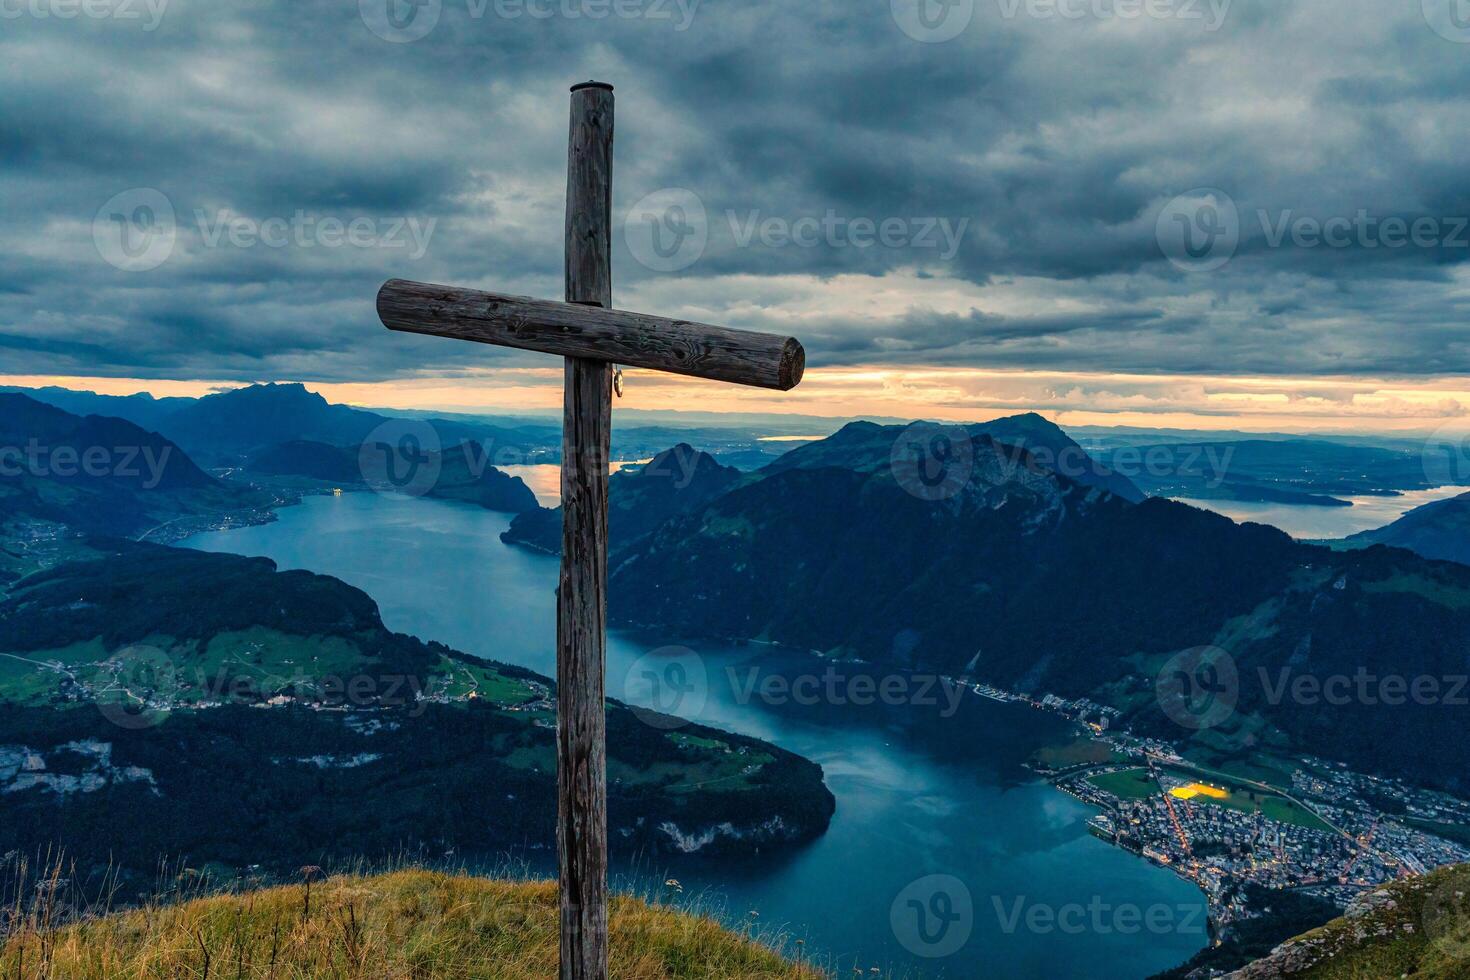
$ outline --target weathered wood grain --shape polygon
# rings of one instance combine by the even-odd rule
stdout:
[[[612,366],[607,360],[566,357],[565,374],[562,472],[563,544],[558,596],[558,837],[561,918],[560,977],[564,980],[605,980],[608,971],[605,674],[608,479]],[[569,304],[611,305],[611,180],[614,102],[611,87],[589,84],[572,89],[568,170],[565,252],[565,295]]]
[[[801,379],[805,364],[803,345],[791,337],[719,327],[686,320],[396,279],[383,284],[376,303],[381,321],[390,329],[603,361],[782,391],[792,389]],[[591,248],[601,247],[600,240],[587,238],[587,228],[569,218],[566,231]]]
[[[564,980],[605,980],[608,971],[605,680],[608,474],[613,363],[785,391],[800,382],[806,361],[803,348],[795,339],[611,309],[611,196],[614,99],[611,86],[591,81],[572,88],[565,235],[565,299],[563,303],[394,279],[380,288],[377,303],[380,320],[391,329],[556,354],[565,356],[562,488],[563,544],[558,596],[557,651],[558,840],[561,920],[560,977]]]

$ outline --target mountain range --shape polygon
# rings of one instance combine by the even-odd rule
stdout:
[[[1127,478],[1098,465],[1056,425],[1033,413],[967,426],[934,426],[928,423],[882,425],[865,421],[851,422],[830,437],[800,445],[754,472],[747,474],[684,442],[654,456],[647,464],[621,469],[609,478],[609,523],[610,551],[615,552],[656,529],[670,518],[694,510],[731,491],[792,470],[817,470],[834,467],[870,473],[890,468],[895,446],[906,434],[946,440],[952,445],[968,447],[976,440],[1003,442],[1013,457],[1030,452],[1070,469],[1081,484],[1103,490],[1135,502],[1145,497]],[[551,553],[560,553],[560,510],[542,508],[519,516],[501,536],[504,541]]]
[[[52,387],[16,391],[74,414],[106,414],[163,435],[199,458],[212,461],[299,440],[355,449],[380,429],[433,432],[440,448],[471,440],[488,447],[504,448],[527,457],[559,446],[559,429],[555,424],[502,427],[474,420],[441,418],[407,419],[332,403],[299,383],[250,385],[197,398],[153,398],[148,395],[112,396]]]
[[[19,393],[77,415],[99,415],[119,418],[171,439],[205,465],[234,466],[240,458],[294,442],[312,442],[356,451],[370,435],[395,438],[411,432],[426,449],[446,450],[470,441],[499,464],[558,462],[561,455],[560,417],[488,416],[403,410],[375,410],[334,404],[299,383],[254,384],[205,396],[155,398],[147,393],[119,396],[54,387],[0,388],[0,392]],[[678,414],[682,424],[668,423],[669,412],[621,411],[612,439],[615,460],[646,459],[682,440],[694,441],[723,459],[755,468],[777,457],[787,443],[764,441],[761,435],[819,431],[825,420],[802,417],[782,422],[781,417],[748,416],[735,423],[711,413]]]
[[[968,455],[971,444],[1008,447],[1024,452],[1028,462],[1065,475],[1081,486],[1100,489],[1132,502],[1141,501],[1146,495],[1126,476],[1099,463],[1059,427],[1034,412],[966,425],[942,425],[920,422],[901,425],[882,425],[865,421],[852,422],[828,438],[798,446],[760,471],[769,476],[795,469],[815,470],[833,466],[868,474],[893,465],[895,446],[907,438],[947,441],[953,451]]]
[[[0,393],[0,525],[11,525],[17,520],[62,525],[92,534],[129,535],[191,515],[210,516],[249,512],[269,505],[271,497],[246,486],[221,482],[201,469],[182,448],[166,438],[121,419],[93,415],[78,416],[20,394]],[[0,582],[7,564],[8,550],[0,554]]]
[[[1341,546],[1355,548],[1378,544],[1407,549],[1423,557],[1470,565],[1470,493],[1425,504],[1410,511],[1387,526],[1354,534],[1339,542]]]
[[[310,440],[294,440],[255,451],[245,458],[243,469],[249,475],[292,478],[334,486],[372,489],[460,501],[497,511],[519,514],[537,509],[536,497],[520,477],[512,476],[490,464],[486,447],[470,440],[443,450],[427,450],[415,442],[402,440],[403,433],[389,432],[382,436],[369,435],[360,447],[348,448]]]
[[[754,473],[742,473],[683,443],[613,477],[610,486],[610,614],[616,621],[686,633],[772,640],[835,656],[972,677],[1013,689],[1106,698],[1143,729],[1180,735],[1150,691],[1155,672],[1178,651],[1209,645],[1228,652],[1240,677],[1239,710],[1207,739],[1219,753],[1290,747],[1451,788],[1466,785],[1470,747],[1449,735],[1447,705],[1284,702],[1279,677],[1329,678],[1357,672],[1452,680],[1470,667],[1470,570],[1381,546],[1341,552],[1294,541],[1273,527],[1248,524],[1142,493],[1128,477],[1094,462],[1062,430],[1036,415],[1025,415],[969,426],[850,424],[826,439],[805,443]],[[529,491],[466,451],[466,443],[437,455],[441,475],[431,492],[519,513],[505,540],[553,552],[560,548],[557,511],[536,507]],[[173,443],[120,421],[86,421],[22,400],[13,404],[10,436],[37,428],[51,438],[133,440],[162,455]],[[350,477],[352,449],[296,439],[248,455],[247,467]],[[342,431],[367,424],[355,410],[328,405],[298,386],[264,386],[220,395],[245,405],[281,398]],[[939,495],[919,481],[907,454],[916,449],[942,457],[965,478]],[[182,460],[174,479],[190,493],[207,492],[219,482]],[[250,439],[283,436],[287,429],[268,421],[289,414],[279,406],[254,414]],[[36,485],[24,479],[1,485],[11,511]],[[1391,749],[1406,736],[1427,747],[1410,758]],[[200,415],[221,424],[226,413],[210,407]],[[44,481],[49,493],[72,489],[63,481]],[[1428,514],[1453,513],[1456,501]]]
[[[940,499],[927,499],[892,461],[893,445],[913,430],[855,423],[828,439],[801,447],[767,468],[691,494],[625,494],[633,478],[614,484],[611,506],[633,534],[615,532],[610,559],[610,616],[622,624],[657,627],[670,633],[767,640],[898,668],[940,671],[1027,692],[1096,697],[1120,708],[1138,730],[1197,740],[1222,757],[1262,751],[1305,752],[1451,789],[1470,789],[1470,755],[1453,686],[1470,668],[1470,570],[1384,547],[1344,552],[1297,542],[1278,530],[1157,498],[1134,500],[1106,489],[1105,476],[1084,466],[1074,476],[1052,470],[1050,460],[981,431],[969,436],[971,462],[963,485]],[[1226,720],[1202,733],[1171,721],[1153,687],[1173,655],[1203,645],[1225,651],[1236,669],[1238,705]],[[1298,678],[1318,683],[1362,672],[1374,678],[1432,679],[1439,694],[1432,703],[1385,704],[1382,698],[1358,697],[1343,705],[1299,693]],[[1037,423],[1025,417],[989,431],[1034,433]],[[541,513],[543,544],[556,524]]]
[[[1158,496],[1251,501],[1322,506],[1350,506],[1343,497],[1359,495],[1390,495],[1399,491],[1424,489],[1442,484],[1422,446],[1407,448],[1339,442],[1332,439],[1293,437],[1261,438],[1242,437],[1228,440],[1158,441],[1151,444],[1109,445],[1097,455],[1106,465],[1129,473],[1148,494]]]

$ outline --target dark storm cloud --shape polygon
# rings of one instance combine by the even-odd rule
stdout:
[[[614,240],[618,291],[666,311],[788,330],[792,289],[828,298],[824,315],[799,320],[814,364],[898,363],[1118,371],[1407,374],[1470,372],[1464,333],[1470,233],[1454,223],[1469,213],[1470,45],[1436,31],[1417,3],[1373,0],[1157,0],[1161,16],[1125,17],[1127,0],[976,0],[965,28],[941,44],[915,40],[905,0],[800,3],[675,0],[428,0],[389,23],[378,0],[304,3],[111,0],[116,17],[58,16],[63,0],[0,0],[0,167],[6,260],[0,267],[0,362],[5,372],[353,380],[512,361],[518,356],[388,335],[377,326],[371,300],[380,281],[394,275],[558,296],[567,83],[596,75],[619,88],[617,211],[671,187],[692,190],[707,240],[686,263],[640,252],[640,226]],[[138,188],[158,190],[174,213],[172,247],[149,261],[161,217]],[[866,308],[862,280],[890,287],[881,315]],[[411,33],[438,18],[423,38],[394,44],[370,28]],[[1203,187],[1224,195],[1175,207],[1168,202]],[[1189,255],[1169,251],[1175,227],[1194,235]],[[655,212],[655,227],[673,234],[683,213]],[[133,255],[107,238],[126,233]]]

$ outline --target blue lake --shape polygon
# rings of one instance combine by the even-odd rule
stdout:
[[[1392,523],[1409,511],[1426,504],[1466,493],[1466,486],[1446,486],[1427,490],[1407,491],[1391,496],[1348,496],[1341,498],[1351,503],[1351,507],[1329,507],[1243,501],[1173,498],[1192,506],[1220,513],[1239,523],[1251,522],[1272,525],[1299,539],[1334,539],[1385,526]]]
[[[690,856],[622,869],[629,880],[679,879],[686,895],[721,907],[731,920],[755,922],[805,940],[805,955],[826,954],[836,959],[842,975],[877,967],[912,976],[1137,979],[1178,964],[1206,944],[1203,896],[1185,880],[1091,837],[1084,823],[1093,811],[1019,767],[1036,745],[1063,730],[1058,718],[967,694],[956,704],[942,687],[906,679],[902,703],[880,704],[844,670],[810,656],[760,645],[724,646],[615,632],[608,638],[608,695],[643,705],[655,700],[648,679],[675,662],[687,684],[677,712],[701,722],[771,741],[821,763],[838,806],[831,828],[821,839],[794,852],[715,862]],[[184,546],[272,558],[281,566],[333,575],[367,591],[380,605],[387,626],[482,656],[554,674],[556,559],[501,544],[509,517],[454,503],[367,493],[307,498],[271,524],[196,535]],[[807,695],[776,693],[769,679],[807,679]]]

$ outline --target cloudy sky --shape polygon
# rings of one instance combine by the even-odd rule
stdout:
[[[0,0],[0,380],[165,392],[260,380],[297,380],[361,404],[542,409],[559,402],[560,369],[542,358],[383,331],[372,310],[377,285],[392,276],[559,297],[568,84],[596,77],[617,89],[614,296],[619,307],[796,334],[808,347],[808,381],[787,396],[639,375],[630,378],[627,406],[976,418],[1031,408],[1077,423],[1427,430],[1470,422],[1470,100],[1470,2],[1462,0],[107,0]]]

